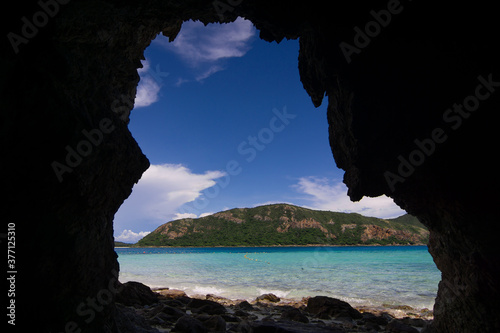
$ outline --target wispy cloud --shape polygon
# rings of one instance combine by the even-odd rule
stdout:
[[[202,191],[215,185],[218,178],[222,177],[226,174],[221,171],[207,171],[202,174],[194,173],[183,165],[173,164],[163,164],[161,165],[151,165],[149,169],[145,172],[139,182],[134,186],[132,194],[130,196],[119,209],[115,216],[115,230],[152,230],[161,224],[178,217],[177,214],[181,206],[196,199],[202,195]]]
[[[195,71],[194,79],[199,82],[207,78],[211,75],[224,69],[223,63],[225,59],[244,56],[250,49],[250,43],[252,39],[256,34],[256,30],[251,22],[242,18],[238,18],[234,22],[225,24],[210,24],[206,26],[203,23],[191,21],[184,22],[181,30],[173,42],[168,42],[166,38],[158,38],[153,42],[161,44],[167,50],[176,54],[190,67]],[[177,83],[181,84],[190,80],[181,77]]]
[[[149,106],[158,100],[158,94],[160,90],[160,86],[150,77],[143,77],[138,85],[137,92],[134,106],[136,108]]]
[[[131,230],[123,230],[123,231],[119,236],[115,237],[115,240],[127,243],[135,243],[150,233],[150,232],[141,231],[141,232],[136,233]]]
[[[208,69],[201,73],[196,77],[196,81],[201,82],[213,74],[220,71],[224,69],[222,66],[216,65],[212,65],[214,66],[210,66]]]
[[[174,218],[172,219],[175,220],[180,219],[191,218],[195,219],[196,218],[200,218],[212,215],[215,213],[213,212],[207,212],[199,215],[197,215],[193,213],[176,213]]]
[[[405,211],[400,208],[394,203],[392,199],[386,196],[380,196],[375,198],[365,197],[358,202],[352,202],[347,195],[347,187],[341,182],[334,182],[326,178],[308,177],[302,177],[294,187],[299,192],[307,195],[306,199],[311,203],[310,207],[314,209],[335,211],[344,212],[355,212],[367,216],[373,216],[381,218],[387,218],[396,217],[405,214]]]
[[[184,219],[190,218],[194,219],[199,217],[195,214],[193,213],[176,213],[173,219],[173,220]]]
[[[158,81],[155,77],[150,74],[150,65],[147,60],[142,62],[143,68],[137,69],[140,76],[140,80],[138,85],[137,90],[134,106],[136,108],[145,107],[150,105],[157,101],[158,101],[158,96],[161,87]]]

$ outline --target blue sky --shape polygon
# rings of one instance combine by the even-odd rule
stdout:
[[[301,84],[298,71],[298,40],[285,40],[278,44],[259,40],[257,31],[250,22],[239,18],[233,23],[204,25],[200,22],[186,21],[174,42],[160,34],[146,50],[134,107],[130,117],[129,129],[151,164],[115,216],[114,227],[116,241],[134,242],[164,223],[179,218],[204,216],[220,211],[237,207],[252,207],[264,204],[284,202],[315,209],[360,213],[364,215],[385,218],[400,216],[405,213],[388,197],[366,198],[354,204],[347,196],[347,189],[342,182],[344,172],[336,167],[328,142],[328,126],[326,118],[326,98],[322,106],[315,108]]]

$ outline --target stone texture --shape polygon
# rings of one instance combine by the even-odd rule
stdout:
[[[283,310],[281,317],[281,319],[288,320],[305,323],[309,323],[309,319],[300,310],[296,308],[290,307],[289,309]]]
[[[361,308],[362,316],[347,303],[327,297],[316,297],[309,305],[309,311],[301,311],[306,308],[307,299],[300,300],[284,299],[279,302],[257,302],[253,307],[247,302],[232,301],[212,295],[205,295],[215,301],[202,298],[197,294],[195,298],[183,297],[177,299],[157,298],[152,303],[141,306],[136,305],[127,307],[119,302],[134,303],[126,299],[118,299],[115,315],[115,321],[118,329],[123,332],[155,332],[156,330],[174,332],[274,332],[281,333],[288,332],[292,333],[321,332],[341,332],[360,333],[377,331],[382,332],[418,332],[418,328],[430,332],[428,317],[423,317],[414,313],[414,309],[408,306]],[[141,293],[145,293],[147,287],[141,286]],[[242,305],[248,312],[241,310]],[[132,300],[136,294],[131,293]],[[393,311],[394,316],[387,312]]]
[[[306,324],[297,322],[283,321],[265,321],[264,320],[260,321],[252,322],[250,325],[253,333],[341,333],[345,331],[341,329],[333,327],[329,327],[321,325]]]
[[[269,294],[263,294],[257,297],[256,300],[257,301],[273,302],[275,303],[280,301],[280,298],[275,295],[271,293],[267,293]]]
[[[162,297],[170,299],[175,299],[181,297],[185,297],[186,295],[186,293],[184,291],[175,289],[161,289],[154,292],[158,293]]]
[[[479,89],[484,97],[475,111],[446,112],[465,102],[474,102],[480,75],[495,82],[500,81],[495,4],[473,5],[464,2],[447,5],[403,2],[389,24],[354,53],[348,63],[339,46],[341,42],[354,43],[355,26],[363,27],[389,2],[322,2],[244,1],[222,13],[215,10],[212,1],[155,1],[74,0],[58,6],[57,12],[21,42],[17,53],[8,38],[10,33],[23,34],[24,16],[29,20],[42,9],[36,0],[11,3],[2,13],[2,47],[0,52],[1,156],[0,170],[6,195],[1,207],[5,221],[16,223],[16,232],[23,241],[18,255],[24,271],[16,283],[27,291],[35,279],[41,287],[37,296],[44,304],[33,314],[25,302],[18,302],[19,323],[37,323],[37,331],[62,331],[73,322],[84,331],[116,332],[114,301],[106,299],[91,316],[81,316],[76,309],[86,309],[87,302],[111,291],[119,267],[113,249],[113,216],[149,164],[126,126],[139,79],[137,72],[144,50],[159,31],[173,39],[184,20],[198,19],[204,22],[231,21],[240,15],[255,22],[262,39],[269,41],[300,37],[299,70],[302,84],[316,106],[327,96],[330,143],[337,166],[345,170],[344,180],[354,201],[366,196],[389,195],[403,208],[420,219],[430,230],[429,250],[442,274],[434,312],[434,329],[443,332],[499,331],[500,245],[494,232],[498,218],[495,209],[499,201],[499,180],[496,162],[497,124],[494,119],[500,103],[497,83]],[[85,138],[84,131],[109,129],[87,157],[72,161],[71,170],[56,176],[53,162],[66,163],[68,149],[75,149]],[[392,187],[387,180],[387,170],[397,175],[402,160],[411,157],[419,164]],[[441,129],[447,138],[418,156],[416,140],[430,139],[435,129]]]
[[[158,295],[154,292],[148,287],[141,283],[131,281],[123,284],[120,292],[116,296],[115,300],[120,303],[124,305],[131,306],[140,306],[149,305],[154,303],[158,301]]]
[[[306,311],[320,318],[324,319],[328,319],[332,317],[347,317],[355,319],[363,318],[362,317],[361,313],[357,310],[353,308],[346,302],[333,298],[325,296],[317,296],[308,299],[307,304]]]
[[[405,324],[398,320],[395,320],[395,319],[388,323],[388,324],[385,329],[389,332],[394,333],[419,333],[419,331],[413,327],[410,326]]]
[[[188,315],[186,315],[180,318],[177,321],[174,328],[176,332],[189,333],[204,333],[208,332],[208,330],[203,324],[203,323],[195,318]]]
[[[135,311],[120,304],[117,304],[115,311],[114,316],[116,323],[117,329],[122,333],[160,333],[157,329],[151,327],[144,318],[136,313]]]
[[[193,298],[188,304],[188,306],[193,312],[200,313],[204,313],[212,315],[220,315],[225,313],[226,311],[225,307],[222,305],[213,301],[207,300],[197,299]]]

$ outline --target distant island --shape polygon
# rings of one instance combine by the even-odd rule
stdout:
[[[121,241],[119,241],[115,241],[114,243],[114,247],[131,247],[135,245],[131,243],[119,242]]]
[[[407,214],[393,219],[381,219],[373,217],[368,217],[355,213],[345,213],[313,210],[287,204],[275,204],[249,208],[237,208],[196,219],[186,218],[165,223],[133,245],[137,247],[160,246],[170,246],[174,247],[195,246],[205,247],[216,246],[291,246],[320,245],[426,245],[429,238],[429,231],[413,216]]]

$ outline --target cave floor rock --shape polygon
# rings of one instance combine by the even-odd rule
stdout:
[[[424,310],[420,312],[407,306],[376,308],[361,307],[356,309],[352,308],[349,304],[336,299],[323,296],[295,300],[283,299],[278,302],[264,301],[257,299],[251,302],[243,300],[232,300],[212,295],[198,295],[190,297],[178,293],[179,297],[163,296],[158,292],[159,297],[153,303],[144,305],[137,302],[133,305],[117,304],[118,309],[121,313],[119,327],[124,332],[138,330],[142,332],[247,332],[313,333],[332,332],[340,333],[369,332],[408,332],[412,333],[427,332],[432,322],[432,312]]]

